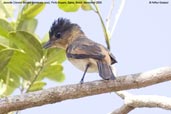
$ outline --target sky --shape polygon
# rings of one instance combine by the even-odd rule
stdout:
[[[171,11],[171,3],[169,0],[169,4],[149,4],[149,0],[126,0],[125,6],[116,26],[113,36],[111,40],[111,51],[115,56],[118,62],[115,66],[116,66],[117,72],[119,76],[123,75],[130,74],[147,71],[153,69],[167,66],[171,66],[171,50]],[[107,114],[118,108],[123,105],[123,100],[119,97],[114,93],[108,93],[81,98],[77,99],[67,100],[60,102],[46,105],[38,107],[31,108],[21,111],[22,114],[35,114],[39,113],[68,114],[70,113],[75,114]],[[103,33],[102,27],[99,19],[96,13],[92,11],[86,11],[80,10],[74,13],[67,13],[62,11],[55,5],[47,5],[44,11],[39,14],[36,18],[37,18],[39,22],[37,27],[36,32],[41,38],[49,31],[51,25],[54,20],[60,17],[64,17],[70,19],[71,22],[76,23],[80,26],[87,36],[91,39],[106,46]],[[128,90],[128,92],[138,95],[160,95],[164,96],[171,97],[171,92],[168,92],[170,89],[171,82],[166,82],[143,88]],[[63,64],[64,68],[64,72],[66,76],[66,80],[62,83],[57,83],[48,80],[48,85],[46,88],[70,84],[77,84],[80,80],[83,72],[76,69],[70,62],[66,61]],[[146,113],[165,114],[170,114],[170,112],[162,109],[156,108],[139,108],[130,112],[129,114],[142,114]],[[99,6],[102,14],[104,20],[108,14],[110,8],[111,0],[103,0]],[[101,79],[97,73],[87,74],[85,78],[85,82],[90,81],[99,80]],[[117,11],[120,4],[120,0],[115,0],[115,6],[112,15],[114,17]],[[114,18],[111,19],[114,21]]]

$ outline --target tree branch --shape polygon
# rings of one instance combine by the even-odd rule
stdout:
[[[117,109],[111,113],[109,114],[127,114],[135,108],[125,104],[124,105]]]
[[[135,108],[148,107],[157,107],[162,108],[167,110],[171,110],[171,98],[169,98],[164,96],[152,95],[136,95],[130,94],[127,96],[125,96],[125,104],[126,104]]]
[[[124,91],[120,91],[116,93],[119,95],[123,100],[124,98],[124,105],[117,109],[111,113],[109,114],[126,114],[135,108],[139,108],[146,107],[151,108],[155,107],[156,109],[156,107],[164,109],[169,110],[171,109],[171,98],[165,97],[166,96],[150,95],[134,95]]]
[[[121,76],[116,78],[118,79],[114,80],[101,80],[99,81],[87,82],[81,85],[82,84],[76,84],[61,86],[43,90],[34,92],[26,93],[21,95],[11,96],[3,98],[0,99],[0,114],[3,114],[8,112],[17,110],[21,110],[32,107],[39,106],[46,104],[48,104],[58,102],[69,99],[74,99],[83,97],[88,96],[100,94],[115,91],[125,90],[129,89],[145,87],[151,85],[171,80],[171,67],[163,67],[165,68],[161,68],[146,72],[129,75]]]

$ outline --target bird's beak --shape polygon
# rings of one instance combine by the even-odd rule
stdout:
[[[42,47],[46,49],[51,47],[52,43],[49,41],[43,45],[44,46]]]

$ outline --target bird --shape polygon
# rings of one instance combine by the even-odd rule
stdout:
[[[99,73],[99,75],[102,79],[107,80],[115,80],[115,76],[113,72],[112,71],[111,65],[117,63],[117,60],[116,60],[114,55],[105,47],[101,44],[97,43],[94,41],[88,38],[82,30],[80,26],[79,25],[75,23],[71,23],[69,19],[60,17],[52,23],[52,25],[49,31],[49,40],[45,43],[43,47],[46,49],[49,48],[60,48],[65,50],[66,52],[66,56],[71,63],[76,67],[84,72],[80,81],[81,85],[84,81],[84,78],[87,72],[90,73],[95,72]]]

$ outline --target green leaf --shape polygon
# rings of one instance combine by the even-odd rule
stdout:
[[[34,76],[35,64],[34,59],[32,58],[27,54],[23,52],[17,51],[15,51],[8,65],[9,69],[14,73],[19,76],[23,77],[25,80],[29,80]]]
[[[36,38],[31,34],[27,32],[21,31],[16,31],[18,32],[13,32],[9,34],[9,40],[15,44],[21,51],[19,52],[15,52],[9,64],[9,69],[16,74],[24,78],[24,79],[29,81],[30,80],[35,76],[36,64],[37,61],[38,63],[41,59],[43,55],[43,52],[42,47],[38,39]]]
[[[8,70],[7,66],[3,71],[3,72],[0,73],[0,96],[5,95],[3,96],[9,95],[17,88],[18,88],[20,84],[20,80],[19,77],[14,74]]]
[[[36,91],[44,89],[43,88],[46,84],[46,83],[41,81],[37,81],[30,87],[29,92]]]
[[[60,9],[66,12],[74,12],[78,11],[79,7],[80,9],[81,4],[76,3],[76,0],[67,0],[69,1],[63,0],[58,0],[58,4],[57,4]],[[77,0],[77,1],[78,1],[79,0]]]
[[[8,39],[4,37],[1,37],[0,35],[0,44],[4,46],[9,47],[9,43],[10,44]]]
[[[93,9],[92,7],[91,4],[85,4],[83,1],[83,4],[81,6],[82,9],[86,11],[94,10]],[[82,0],[86,2],[88,0]]]
[[[33,18],[39,14],[45,7],[45,4],[28,4],[24,6],[22,11],[22,15],[21,18]]]
[[[34,33],[37,26],[37,22],[38,24],[37,19],[23,19],[25,20],[21,20],[18,25],[17,28],[17,30],[28,31],[26,32]]]
[[[5,89],[6,91],[6,86],[3,81],[4,80],[0,79],[0,98],[5,96],[4,93]]]
[[[60,64],[66,60],[65,51],[65,50],[57,48],[51,48],[47,50],[44,51],[47,51],[47,59],[45,65],[49,65],[55,62],[58,62],[56,63]]]
[[[39,61],[42,57],[43,56],[43,52],[42,47],[39,40],[33,35],[27,32],[21,31],[16,31],[18,32],[13,32],[9,34],[9,40],[13,42],[19,49],[21,49],[27,54],[35,60],[35,62]]]
[[[17,89],[15,88],[19,87],[20,83],[20,80],[18,76],[10,71],[7,67],[3,70],[4,71],[0,73],[0,79],[2,79],[4,83],[12,88],[13,88]]]
[[[15,89],[15,88],[12,87],[1,82],[0,83],[0,98],[6,96],[7,96],[13,93]]]
[[[58,2],[58,7],[64,11],[67,12],[74,12],[78,11],[80,7],[84,10],[86,11],[93,10],[92,6],[90,4],[86,3],[88,1],[86,0],[67,0],[69,1],[63,0],[58,0],[59,4]]]
[[[56,64],[52,65],[51,65],[47,67],[44,67],[44,68],[40,74],[38,79],[41,79],[46,78],[50,79],[54,81],[60,82],[64,81],[65,77],[62,71],[63,71],[63,69],[62,65]]]
[[[8,84],[10,87],[15,89],[19,87],[20,85],[20,79],[19,75],[18,75],[14,73],[9,70],[9,77]]]
[[[59,72],[55,75],[50,75],[44,78],[47,78],[53,81],[59,82],[63,82],[65,80],[65,76],[63,72]]]
[[[0,19],[0,35],[6,37],[8,37],[8,33],[11,31],[13,31],[13,28],[6,20]]]
[[[0,52],[3,48],[4,49],[8,47],[6,46],[5,45],[0,43]]]
[[[13,54],[14,50],[8,49],[3,49],[5,50],[1,50],[0,53],[0,72],[4,69],[10,60]]]
[[[14,5],[10,4],[4,4],[2,3],[6,0],[1,0],[0,3],[0,18],[6,19],[12,17],[13,17],[14,11]]]

